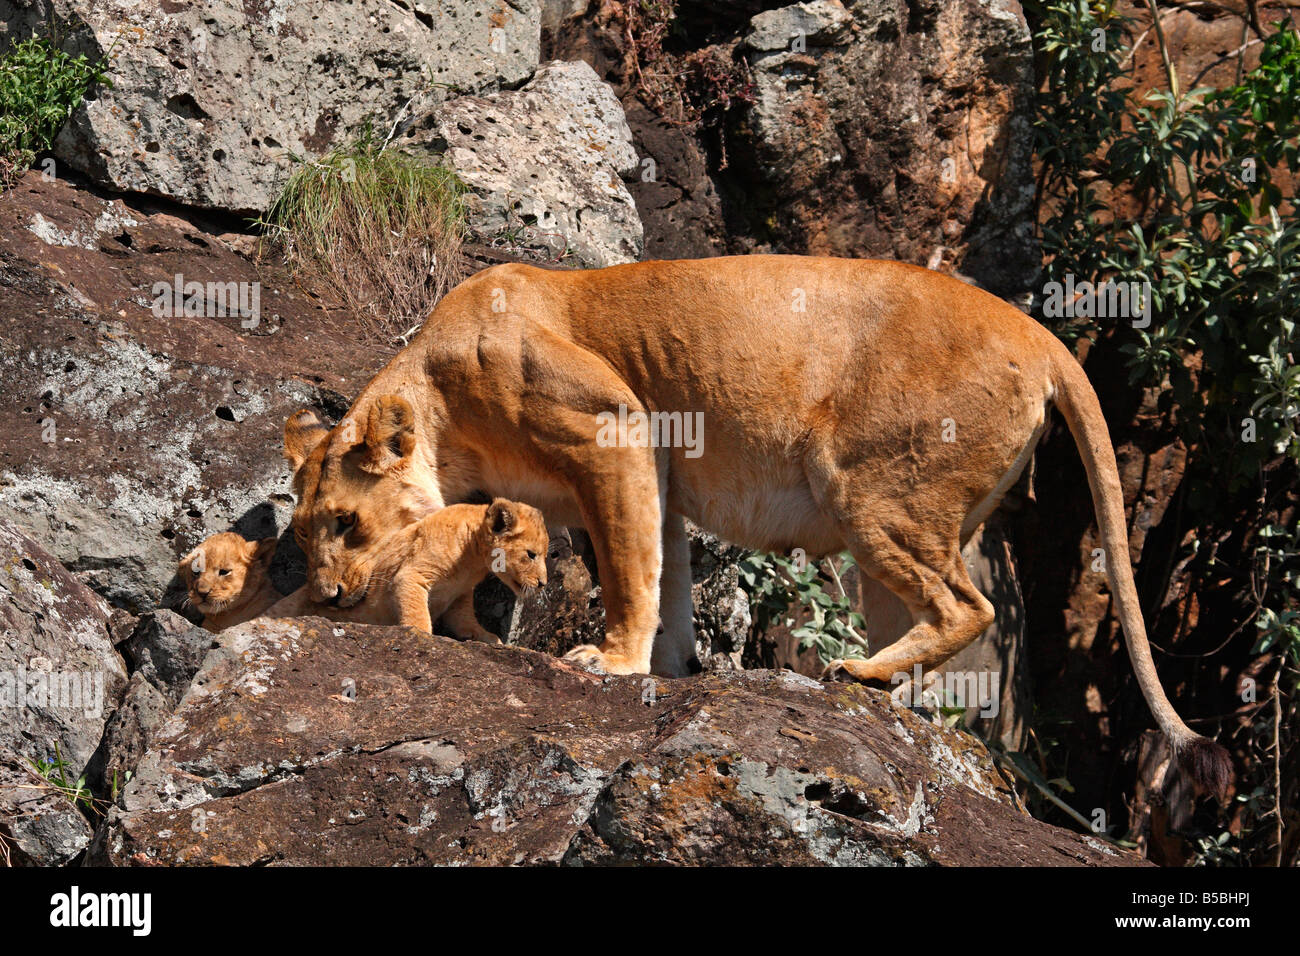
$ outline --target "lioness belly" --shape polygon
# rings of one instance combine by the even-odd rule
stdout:
[[[795,467],[729,467],[721,469],[699,466],[696,460],[674,457],[671,468],[669,508],[731,543],[753,549],[788,554],[798,547],[812,556],[843,550],[843,543],[833,524],[815,500],[801,470]]]

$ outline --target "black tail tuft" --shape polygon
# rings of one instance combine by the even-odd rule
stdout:
[[[1205,737],[1197,737],[1183,748],[1179,756],[1183,767],[1189,774],[1200,791],[1210,793],[1220,800],[1224,799],[1234,775],[1231,758],[1227,750],[1217,743]]]

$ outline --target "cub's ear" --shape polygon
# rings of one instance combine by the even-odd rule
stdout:
[[[369,411],[365,434],[366,462],[370,467],[381,470],[388,468],[411,455],[415,447],[415,416],[411,405],[402,397],[395,395],[384,395],[375,401]]]
[[[194,575],[193,564],[200,553],[197,548],[183,557],[179,560],[177,572],[180,579],[188,589],[192,584]]]
[[[268,567],[275,553],[279,540],[275,538],[267,538],[254,542],[248,542],[245,553],[250,565],[262,564]]]
[[[517,519],[513,502],[506,499],[497,498],[490,505],[486,515],[486,521],[493,535],[507,534],[515,527]]]
[[[297,412],[286,421],[284,428],[284,457],[289,464],[292,471],[296,472],[329,432],[329,429],[312,410],[304,409]]]

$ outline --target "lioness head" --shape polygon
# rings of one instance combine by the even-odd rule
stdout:
[[[284,455],[294,472],[293,484],[297,503],[292,521],[295,537],[308,558],[307,588],[313,600],[349,608],[364,598],[377,561],[392,533],[442,506],[429,489],[437,489],[437,478],[417,447],[414,411],[400,396],[382,396],[364,410],[355,409],[331,430],[308,410],[299,411],[286,422]]]
[[[498,498],[492,502],[486,513],[482,532],[485,536],[492,570],[517,596],[546,584],[546,557],[549,544],[549,537],[542,514],[538,509],[519,502]]]
[[[265,582],[277,542],[275,537],[251,542],[236,533],[224,532],[209,537],[179,562],[178,573],[186,585],[190,603],[205,616],[215,615],[240,605]]]

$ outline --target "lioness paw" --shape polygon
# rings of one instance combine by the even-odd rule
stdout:
[[[620,655],[607,654],[594,645],[589,644],[576,646],[564,655],[564,660],[571,661],[592,672],[616,675],[625,675],[637,673],[645,670],[637,668],[633,662]]]
[[[873,666],[869,660],[853,659],[835,659],[826,665],[821,675],[821,680],[826,681],[839,680],[842,674],[856,681],[864,682],[879,681],[884,682],[888,679],[877,674],[877,668]]]

